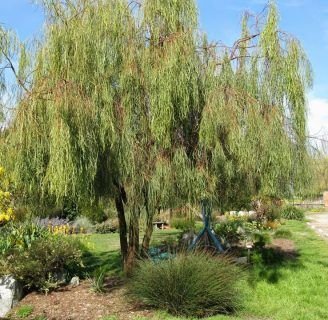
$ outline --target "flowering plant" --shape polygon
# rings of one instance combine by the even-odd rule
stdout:
[[[14,211],[12,205],[12,197],[9,191],[7,191],[3,190],[4,174],[4,168],[0,166],[0,226],[2,226],[8,222],[14,219]]]

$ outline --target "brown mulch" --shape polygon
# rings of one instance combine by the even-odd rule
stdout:
[[[33,292],[24,297],[14,309],[10,313],[10,319],[18,319],[15,315],[20,306],[27,305],[33,306],[33,313],[26,319],[31,320],[38,316],[43,316],[48,320],[95,320],[107,316],[116,316],[119,320],[128,319],[134,319],[140,317],[151,317],[153,312],[142,306],[134,303],[126,296],[126,290],[122,284],[110,279],[107,283],[105,293],[95,293],[92,289],[91,282],[86,280],[81,282],[78,287],[67,286],[46,295]]]

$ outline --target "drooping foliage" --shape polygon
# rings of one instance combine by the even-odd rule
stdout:
[[[195,204],[203,197],[209,198],[224,207],[244,197],[260,194],[280,196],[301,187],[307,154],[306,147],[306,107],[305,90],[311,83],[311,71],[306,56],[297,40],[279,31],[277,10],[274,4],[270,5],[264,24],[254,22],[248,14],[243,20],[241,38],[230,48],[212,44],[198,31],[197,8],[194,0],[145,0],[141,2],[121,0],[42,0],[47,19],[44,38],[34,50],[32,59],[22,50],[20,72],[23,76],[32,74],[29,86],[19,102],[11,124],[6,146],[14,161],[10,165],[17,185],[25,187],[26,191],[46,198],[53,197],[60,201],[68,197],[78,202],[87,199],[94,201],[103,196],[116,199],[117,209],[127,209],[129,213],[128,226],[130,238],[137,237],[140,209],[145,207],[150,225],[155,208],[170,208],[187,202]],[[139,251],[136,243],[133,250]]]

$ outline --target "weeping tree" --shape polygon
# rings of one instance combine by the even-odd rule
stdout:
[[[298,41],[278,30],[278,15],[274,3],[268,6],[267,15],[259,19],[246,14],[242,23],[241,37],[230,47],[212,43],[198,30],[197,9],[194,0],[145,0],[141,2],[120,0],[42,0],[47,19],[44,37],[31,51],[21,46],[19,67],[21,91],[3,151],[10,156],[7,165],[11,170],[14,182],[32,196],[42,199],[53,198],[59,202],[68,197],[77,202],[85,201],[96,202],[103,197],[115,201],[120,229],[121,252],[125,271],[130,272],[139,253],[139,223],[143,215],[146,229],[141,249],[147,250],[151,237],[153,215],[157,209],[173,208],[185,203],[197,204],[204,197],[223,207],[237,200],[242,191],[246,196],[261,195],[282,196],[302,187],[306,171],[307,150],[306,143],[306,89],[311,83],[311,70],[307,59]]]

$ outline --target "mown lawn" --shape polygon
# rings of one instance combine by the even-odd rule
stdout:
[[[295,243],[297,251],[297,258],[276,260],[272,263],[260,263],[246,271],[247,277],[243,286],[244,305],[239,314],[232,316],[215,316],[208,319],[215,320],[230,320],[235,319],[250,320],[254,319],[301,320],[307,320],[328,319],[328,243],[315,234],[304,222],[289,221],[280,228],[290,230],[293,234],[292,239]],[[85,238],[89,243],[88,247],[92,250],[94,256],[99,258],[98,263],[109,263],[114,272],[119,271],[119,258],[117,250],[119,246],[117,233],[107,235],[92,235]],[[177,231],[155,231],[153,242],[158,242],[168,237],[177,237]],[[166,320],[183,319],[169,316],[165,313],[159,313],[154,319],[161,319]]]

